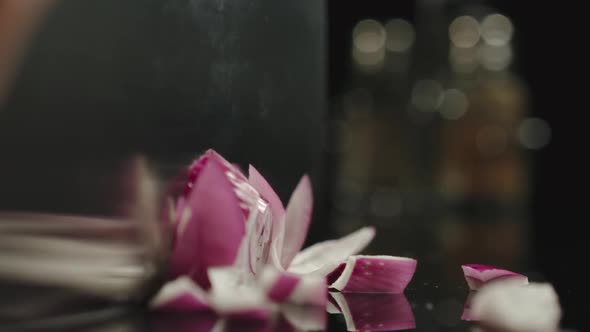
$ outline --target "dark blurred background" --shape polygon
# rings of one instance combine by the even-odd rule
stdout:
[[[461,281],[460,263],[480,263],[504,266],[554,284],[565,307],[565,326],[580,326],[589,307],[583,297],[587,287],[580,267],[584,256],[585,191],[584,138],[585,62],[578,51],[583,43],[583,23],[573,16],[578,10],[566,4],[507,1],[406,0],[388,1],[300,1],[148,0],[119,1],[57,0],[35,31],[0,107],[0,209],[115,216],[119,211],[122,171],[130,157],[143,153],[163,184],[172,178],[199,153],[211,147],[241,166],[252,163],[271,181],[285,204],[302,173],[311,173],[317,203],[308,243],[342,235],[369,223],[380,231],[368,251],[419,258],[418,279],[449,286]]]
[[[519,1],[401,1],[329,2],[330,103],[331,127],[339,138],[341,150],[330,154],[341,175],[334,183],[333,220],[338,220],[334,227],[352,228],[369,220],[389,234],[374,242],[375,252],[396,246],[396,251],[425,258],[427,273],[436,274],[447,269],[446,275],[456,277],[456,265],[466,261],[500,264],[528,272],[532,280],[553,282],[565,308],[564,326],[587,326],[585,315],[589,309],[584,275],[576,271],[578,256],[584,253],[586,163],[582,146],[587,123],[576,115],[584,106],[586,67],[578,32],[581,28],[580,8],[570,3],[531,3]]]

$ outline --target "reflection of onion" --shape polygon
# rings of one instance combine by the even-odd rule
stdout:
[[[335,280],[329,287],[344,292],[375,293],[402,293],[412,278],[415,272],[417,264],[416,260],[411,258],[390,256],[374,256],[358,255],[349,257],[343,267],[341,265],[328,275],[328,280]]]
[[[347,327],[349,331],[357,331],[361,330],[374,331],[391,331],[411,329],[417,328],[412,310],[408,301],[403,293],[397,294],[361,293],[330,293],[331,297],[337,304],[344,316]]]

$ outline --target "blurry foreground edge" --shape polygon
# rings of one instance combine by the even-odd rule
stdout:
[[[141,321],[141,317],[139,313],[126,307],[118,306],[113,306],[100,309],[89,310],[71,314],[57,315],[41,319],[36,319],[27,321],[11,322],[2,322],[0,319],[0,330],[5,331],[92,331],[96,332],[117,330],[122,332],[139,330]]]

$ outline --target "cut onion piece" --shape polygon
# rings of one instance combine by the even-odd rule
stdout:
[[[258,280],[262,288],[265,289],[267,296],[273,301],[279,303],[287,302],[289,298],[299,283],[301,278],[298,276],[275,270],[271,268],[265,268],[263,271]]]
[[[308,176],[304,175],[294,191],[287,206],[284,223],[284,228],[283,245],[281,255],[281,264],[283,268],[289,267],[293,259],[301,249],[305,241],[312,215],[313,209],[313,192],[311,182]]]
[[[270,245],[272,233],[272,226],[271,213],[267,203],[260,199],[254,208],[252,208],[248,221],[246,223],[246,240],[242,242],[235,265],[240,267],[245,271],[249,271],[252,275],[256,275],[267,263],[270,251]]]
[[[250,185],[258,191],[261,197],[269,202],[272,218],[272,233],[268,258],[273,265],[279,270],[283,270],[282,256],[285,231],[285,208],[278,196],[263,176],[251,165],[249,165],[249,179]]]
[[[273,218],[273,224],[277,223],[284,217],[285,213],[285,209],[280,199],[271,186],[261,174],[257,170],[253,165],[249,165],[249,182],[258,192],[265,200],[269,202],[271,209]]]
[[[273,301],[279,303],[289,302],[293,304],[319,306],[324,307],[327,302],[327,287],[325,278],[314,276],[303,276],[277,270],[271,267],[266,267],[259,277],[258,282],[265,291],[268,297]]]
[[[194,312],[209,310],[208,297],[206,292],[197,285],[188,277],[181,277],[173,281],[168,282],[153,299],[150,304],[151,307],[158,310],[164,311],[187,312],[187,311]]]
[[[492,266],[477,264],[467,264],[461,266],[466,282],[471,290],[477,290],[487,283],[501,280],[514,282],[521,285],[528,284],[528,278],[524,275],[500,268]]]
[[[330,287],[343,292],[378,293],[399,293],[403,292],[415,273],[417,263],[415,259],[391,256],[360,256],[350,256],[346,262],[346,266],[342,273]]]
[[[494,330],[528,332],[557,332],[562,313],[557,295],[553,287],[547,283],[532,283],[528,285],[521,285],[510,282],[496,282],[484,286],[474,295],[471,304],[471,314],[474,320],[478,320],[481,325]]]
[[[226,176],[226,167],[216,158],[210,158],[199,173],[199,177],[194,184],[186,203],[186,207],[190,208],[191,214],[182,233],[177,233],[178,237],[172,252],[171,260],[170,277],[174,278],[181,275],[188,275],[206,290],[211,286],[207,274],[207,268],[215,266],[224,266],[231,265],[235,262],[239,248],[245,235],[245,221],[243,213],[240,207],[240,201],[236,195],[234,186]]]
[[[415,318],[408,302],[404,294],[373,294],[331,293],[341,309],[345,319],[348,331],[390,331],[410,329],[416,328]]]
[[[267,181],[255,167],[249,164],[249,182],[252,187],[257,190],[261,197],[267,201],[270,206],[272,225],[272,235],[270,245],[269,257],[274,266],[279,269],[283,269],[281,259],[283,246],[285,214],[285,209],[283,204],[278,196]]]
[[[278,309],[276,305],[267,300],[266,294],[263,289],[253,282],[250,275],[246,274],[241,270],[235,267],[221,267],[219,268],[210,268],[208,272],[212,285],[209,295],[209,303],[216,313],[224,317],[228,317],[236,319],[240,319],[262,321],[268,320]]]
[[[170,267],[170,278],[188,274],[205,289],[210,286],[206,270],[211,267],[237,265],[253,274],[257,273],[268,260],[272,229],[271,211],[268,202],[262,199],[254,187],[250,185],[238,168],[231,164],[213,150],[209,150],[189,167],[189,173],[185,188],[185,196],[179,198],[176,216],[176,233]]]
[[[272,237],[270,243],[269,262],[274,268],[283,271],[287,269],[283,267],[281,260],[285,228],[284,225],[284,217],[280,222],[271,226],[273,226],[272,233]]]
[[[326,276],[336,268],[350,256],[356,254],[364,249],[371,241],[375,235],[375,229],[372,227],[364,227],[348,235],[341,238],[317,243],[301,251],[294,259],[288,269],[291,272],[299,274],[310,274]]]

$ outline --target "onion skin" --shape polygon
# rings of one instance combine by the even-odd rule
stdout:
[[[478,290],[486,284],[491,282],[502,281],[509,281],[522,284],[528,284],[528,278],[524,275],[504,269],[497,267],[487,265],[475,264],[466,264],[461,266],[466,281],[470,290]]]

